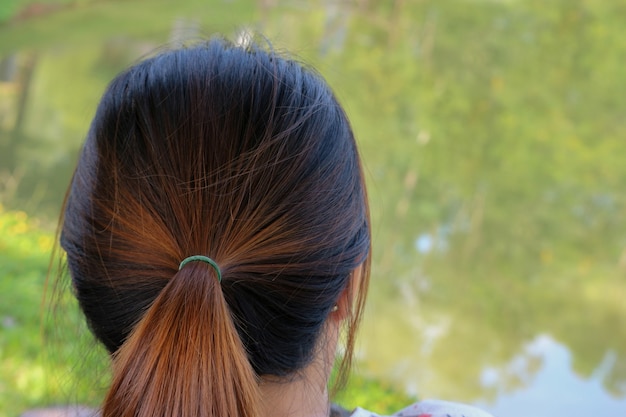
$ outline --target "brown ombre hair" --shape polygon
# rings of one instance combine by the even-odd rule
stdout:
[[[61,228],[61,245],[65,251],[74,290],[91,330],[113,356],[113,381],[103,407],[103,417],[208,416],[257,416],[260,411],[259,379],[265,376],[288,377],[311,362],[326,319],[342,293],[347,290],[354,300],[349,310],[347,345],[343,371],[349,367],[356,327],[362,311],[369,275],[370,229],[365,187],[355,142],[347,117],[322,77],[301,65],[255,46],[239,47],[222,40],[213,40],[193,47],[165,52],[128,69],[112,81],[99,104],[69,190]],[[215,271],[206,264],[192,262],[179,271],[179,262],[190,255],[208,255],[220,265],[222,281],[218,282]],[[361,280],[350,280],[351,272],[361,267]]]

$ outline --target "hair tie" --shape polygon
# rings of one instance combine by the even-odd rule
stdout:
[[[221,282],[222,278],[220,269],[216,262],[210,258],[206,256],[200,255],[194,255],[186,258],[181,262],[179,266],[180,271],[187,263],[192,262],[198,261],[200,262],[204,262],[212,266],[217,274],[218,282]]]

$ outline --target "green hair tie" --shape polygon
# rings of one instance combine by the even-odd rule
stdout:
[[[220,269],[216,262],[210,258],[206,256],[200,255],[194,255],[186,258],[181,262],[179,266],[180,271],[187,263],[199,261],[200,262],[204,262],[212,266],[217,274],[218,282],[221,282],[222,278]]]

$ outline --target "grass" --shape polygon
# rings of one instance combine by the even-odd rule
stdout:
[[[0,204],[0,416],[16,416],[30,408],[66,404],[84,404],[97,406],[107,387],[107,357],[103,350],[96,344],[87,330],[69,291],[61,291],[53,304],[53,311],[42,305],[47,272],[54,239],[53,232],[44,230],[39,223],[22,212],[6,211]],[[354,375],[345,389],[334,400],[349,410],[357,406],[383,413],[390,413],[398,410],[415,400],[379,381]]]
[[[35,403],[42,397],[43,377],[44,373],[40,354],[41,350],[40,311],[41,288],[47,267],[44,253],[49,252],[52,246],[52,237],[37,230],[36,226],[23,212],[0,212],[0,296],[2,300],[0,307],[1,330],[0,335],[0,413],[15,414],[19,409]]]
[[[47,308],[42,304],[46,278],[54,236],[52,232],[43,230],[36,220],[28,218],[25,213],[6,211],[0,206],[0,392],[0,416],[14,416],[28,408],[76,401],[97,404],[101,390],[95,389],[93,381],[86,383],[73,372],[84,365],[102,375],[103,362],[101,351],[96,348],[78,312],[76,304],[68,295],[59,298],[55,303],[56,314],[48,314]],[[92,379],[95,372],[90,372]]]

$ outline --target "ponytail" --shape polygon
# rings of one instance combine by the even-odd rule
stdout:
[[[205,265],[196,263],[187,266],[176,273],[151,305],[125,342],[113,357],[113,382],[104,403],[102,413],[103,417],[124,417],[227,416],[254,417],[260,414],[260,397],[257,380],[235,328],[214,271]]]

